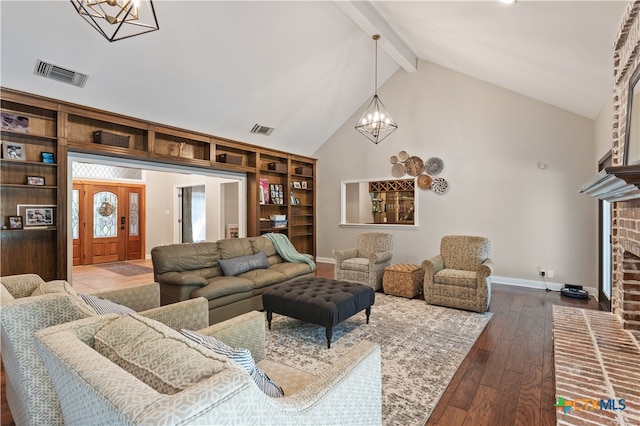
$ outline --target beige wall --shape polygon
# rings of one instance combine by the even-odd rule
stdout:
[[[426,159],[433,156],[442,157],[445,166],[441,176],[449,181],[449,191],[440,195],[430,191],[417,190],[419,229],[390,229],[395,237],[394,262],[420,263],[424,259],[438,253],[441,236],[448,234],[467,234],[488,236],[493,242],[492,256],[496,266],[495,275],[516,280],[538,280],[538,267],[554,270],[552,282],[581,284],[587,287],[597,287],[597,204],[594,198],[578,194],[578,188],[595,174],[594,121],[436,65],[420,61],[418,72],[410,74],[400,70],[377,92],[400,127],[396,132],[376,146],[355,131],[354,126],[366,103],[314,154],[318,159],[318,256],[331,259],[331,250],[352,247],[359,232],[375,228],[340,227],[340,181],[353,179],[391,177],[390,157],[403,150]],[[546,169],[537,168],[540,161],[548,165]]]
[[[239,214],[237,206],[238,202],[238,194],[233,194],[231,190],[226,191],[225,201],[221,200],[222,184],[234,182],[230,179],[207,176],[155,171],[146,171],[147,193],[146,202],[147,214],[147,234],[146,245],[148,258],[152,248],[158,245],[178,242],[175,238],[175,229],[177,221],[175,209],[175,199],[176,187],[205,184],[205,194],[207,207],[206,241],[216,241],[225,237],[225,227],[221,216],[225,214],[232,220],[231,213]],[[220,210],[228,203],[229,209],[226,213]],[[237,217],[233,223],[241,223]],[[239,190],[236,182],[235,190]]]

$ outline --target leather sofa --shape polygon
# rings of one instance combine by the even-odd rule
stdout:
[[[171,244],[154,247],[151,252],[154,271],[154,280],[160,284],[161,304],[164,305],[199,297],[208,299],[210,325],[255,310],[262,310],[262,292],[280,283],[286,283],[300,278],[316,276],[314,270],[308,263],[289,262],[284,260],[270,239],[261,236],[256,237],[224,239],[214,242]],[[239,259],[255,255],[264,252],[269,267],[253,269],[233,276],[225,275],[220,265],[219,260]],[[305,255],[309,260],[312,256]]]

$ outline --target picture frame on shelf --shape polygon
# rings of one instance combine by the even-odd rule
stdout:
[[[301,182],[297,181],[293,181],[295,182],[292,182],[294,188],[297,189],[301,189],[302,185],[301,187]]]
[[[29,133],[29,118],[27,117],[5,112],[0,112],[1,125],[1,129],[23,133]]]
[[[226,238],[239,238],[239,228],[238,224],[227,224],[226,227]]]
[[[45,184],[45,178],[42,176],[27,176],[26,179],[26,184],[32,186],[44,186]]]
[[[308,188],[307,184],[308,185],[307,181],[302,181],[301,184],[301,189],[306,189]]]
[[[55,226],[56,205],[21,204],[18,204],[16,208],[18,216],[24,217],[23,224],[24,228],[47,227]]]
[[[24,144],[15,142],[3,141],[2,144],[2,150],[3,158],[11,160],[26,161],[26,150]]]
[[[23,229],[23,217],[21,216],[9,216],[8,219],[8,229],[16,230],[17,229]]]
[[[41,152],[41,161],[44,163],[50,164],[54,164],[55,162],[55,156],[53,152]]]

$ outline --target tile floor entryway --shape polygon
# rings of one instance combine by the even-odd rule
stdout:
[[[81,293],[90,294],[107,290],[112,290],[150,283],[154,281],[152,272],[131,276],[123,275],[103,267],[105,264],[101,265],[85,265],[73,267],[71,283],[75,290]],[[142,266],[153,269],[151,258],[117,263]]]

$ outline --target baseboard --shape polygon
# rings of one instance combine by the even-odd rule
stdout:
[[[546,281],[546,287],[543,281],[519,279],[517,278],[504,277],[492,275],[491,279],[492,283],[499,284],[523,287],[538,289],[544,289],[546,288],[553,291],[559,291],[566,285],[563,283],[559,283]],[[583,287],[584,290],[597,299],[597,289],[590,287]]]
[[[557,283],[546,280],[546,288],[544,282],[540,280],[529,280],[514,278],[497,276],[493,275],[491,278],[492,283],[506,285],[539,289],[543,289],[547,288],[553,291],[559,291],[566,285],[563,283]],[[335,264],[335,258],[316,257],[316,261],[319,263],[324,263]],[[582,288],[597,300],[597,288],[589,287]]]

